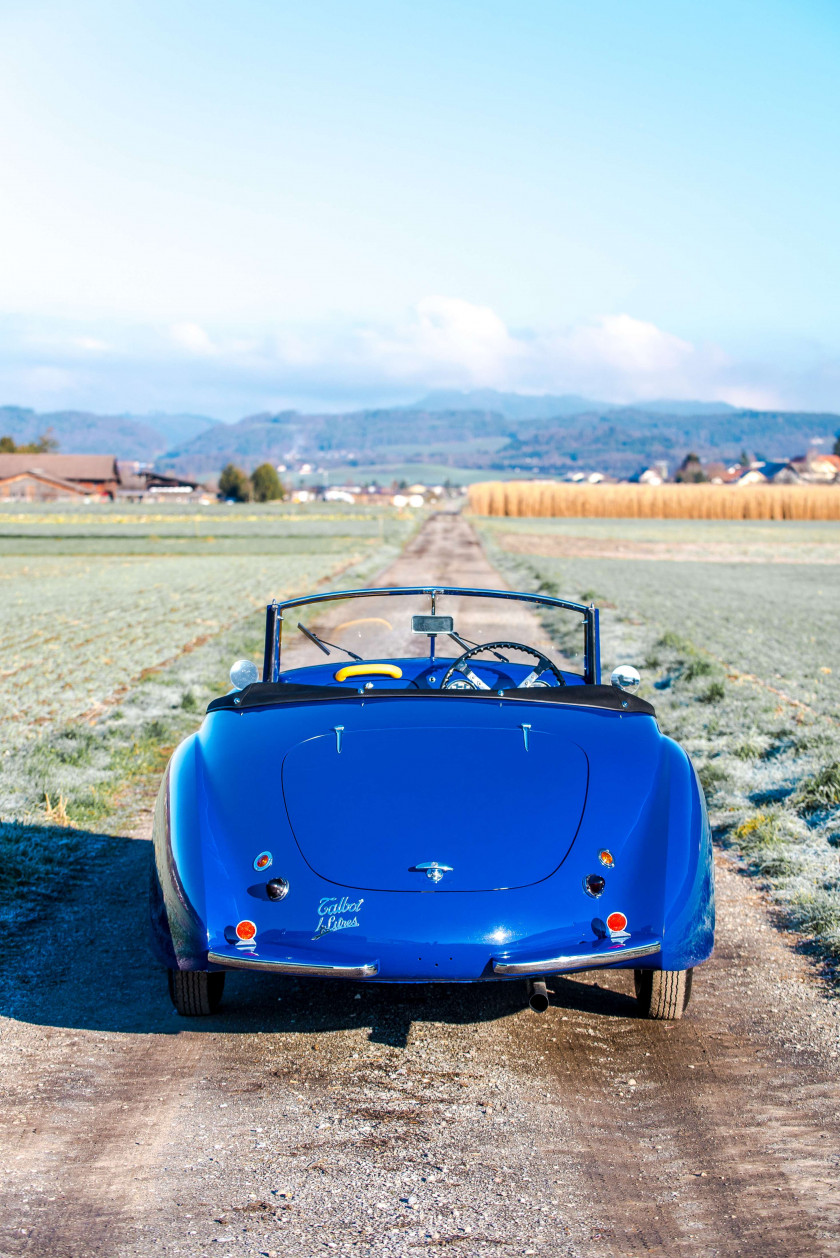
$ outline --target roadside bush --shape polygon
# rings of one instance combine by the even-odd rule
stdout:
[[[723,681],[717,680],[712,682],[706,690],[698,696],[700,701],[707,704],[716,703],[722,701],[725,696],[725,687]]]
[[[716,667],[712,661],[702,656],[697,656],[690,661],[683,674],[683,678],[687,681],[691,681],[697,678],[708,676],[712,674],[716,671]]]
[[[840,929],[840,903],[829,893],[819,891],[800,896],[793,906],[793,916],[796,926],[805,933],[816,935],[824,935]]]
[[[698,768],[698,778],[706,796],[714,795],[722,785],[729,778],[725,769],[716,763],[706,763]]]
[[[826,765],[810,778],[803,780],[794,797],[794,802],[801,812],[808,813],[840,806],[840,761],[836,760]]]
[[[694,648],[692,643],[680,635],[672,631],[666,631],[658,640],[655,645],[691,656],[694,652]]]
[[[585,588],[579,594],[579,601],[586,604],[594,604],[602,610],[616,610],[616,604],[608,599],[606,596],[591,588]]]
[[[784,849],[780,848],[769,852],[753,861],[753,866],[757,873],[771,879],[777,879],[794,875],[800,870],[800,863],[791,857]]]
[[[763,877],[774,879],[789,877],[801,871],[801,861],[792,854],[785,840],[790,837],[789,828],[785,826],[786,817],[780,812],[761,812],[741,823],[731,832],[730,839],[750,862],[752,869]]]
[[[751,854],[779,845],[782,839],[782,834],[779,815],[775,813],[757,813],[756,815],[743,822],[732,831],[730,837],[742,852]]]
[[[800,752],[814,751],[819,752],[831,748],[834,744],[834,740],[829,732],[824,729],[806,727],[805,731],[797,734],[791,738],[789,731],[781,730],[777,732],[777,737],[782,738],[787,737],[793,749]]]
[[[53,759],[61,764],[75,766],[86,766],[91,764],[98,740],[96,733],[88,726],[77,725],[68,727],[59,738],[53,740],[50,750]]]

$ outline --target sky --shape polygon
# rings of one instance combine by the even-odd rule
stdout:
[[[429,389],[490,387],[532,393],[580,393],[615,403],[662,397],[724,400],[741,406],[840,411],[840,9],[835,0],[528,0],[294,0],[56,0],[0,1],[0,404],[120,412],[187,411],[231,419],[254,411],[339,409],[410,401]]]

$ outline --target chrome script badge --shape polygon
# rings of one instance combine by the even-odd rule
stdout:
[[[339,899],[333,898],[322,898],[319,903],[317,912],[319,920],[316,932],[312,939],[317,940],[326,934],[359,926],[358,913],[364,902],[363,897],[354,902],[345,896]],[[345,918],[344,914],[353,914]]]

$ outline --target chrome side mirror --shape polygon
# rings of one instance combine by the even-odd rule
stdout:
[[[617,666],[613,671],[610,679],[611,685],[629,693],[635,693],[639,686],[641,680],[639,672],[633,667],[625,664]]]
[[[236,660],[230,670],[230,680],[234,690],[241,690],[259,680],[259,672],[256,664],[249,660]]]

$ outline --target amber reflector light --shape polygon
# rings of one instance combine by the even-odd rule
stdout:
[[[236,933],[239,938],[243,940],[249,940],[254,938],[257,932],[255,923],[247,919],[239,922],[236,928]]]
[[[613,912],[606,918],[606,924],[609,930],[618,932],[624,930],[627,925],[627,918],[622,912]]]
[[[598,854],[598,858],[603,865],[610,868],[614,866],[614,858],[611,852],[607,849],[603,849]]]

